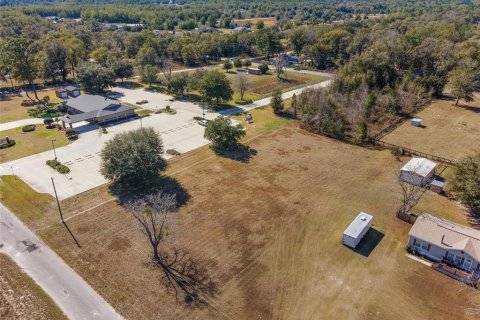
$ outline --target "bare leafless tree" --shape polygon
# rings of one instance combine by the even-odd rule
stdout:
[[[244,95],[248,88],[248,79],[246,75],[244,74],[240,74],[238,78],[237,87],[238,90],[240,95],[240,99],[242,100],[244,99]]]
[[[160,64],[160,68],[161,72],[165,79],[167,83],[170,81],[172,74],[174,66],[174,64],[172,60],[167,58],[165,59],[163,59]]]
[[[402,179],[401,172],[397,172],[396,175],[398,184],[400,187],[400,200],[401,204],[400,213],[408,213],[418,200],[421,195],[423,191],[422,187],[408,182]]]
[[[180,289],[185,295],[185,300],[189,302],[204,303],[205,299],[202,297],[204,294],[213,295],[216,291],[215,283],[211,280],[206,269],[187,252],[167,242],[167,238],[171,238],[176,218],[176,211],[177,203],[175,195],[158,192],[130,202],[125,205],[140,224],[143,233],[145,234],[152,248],[152,258],[154,265],[162,270],[164,275],[165,284],[175,290],[176,296]]]
[[[284,70],[285,64],[285,63],[283,59],[279,56],[277,56],[274,60],[275,72],[278,79],[280,79],[281,75],[285,73],[285,68]]]

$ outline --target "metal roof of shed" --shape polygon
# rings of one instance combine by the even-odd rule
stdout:
[[[373,218],[374,217],[369,214],[364,212],[360,212],[357,216],[351,223],[344,232],[344,235],[346,235],[353,238],[357,238],[361,233],[369,224]]]
[[[401,171],[404,171],[413,172],[423,177],[426,177],[433,170],[434,170],[437,165],[436,163],[427,159],[423,158],[412,158],[411,160],[404,165],[401,169]]]

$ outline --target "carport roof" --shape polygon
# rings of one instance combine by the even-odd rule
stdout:
[[[82,121],[87,121],[92,119],[99,118],[109,115],[120,113],[126,111],[134,109],[130,106],[119,104],[111,105],[101,110],[96,110],[88,112],[77,114],[72,115],[68,115],[62,118],[65,123],[76,123]]]

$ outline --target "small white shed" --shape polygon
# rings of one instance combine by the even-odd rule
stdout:
[[[411,119],[411,125],[418,127],[420,127],[422,124],[422,119],[418,118],[415,118]]]
[[[423,158],[413,158],[401,168],[400,179],[405,182],[418,186],[422,186],[429,182],[433,177],[435,173],[436,163],[427,159]]]
[[[360,212],[343,233],[343,244],[352,248],[355,248],[371,227],[373,216],[364,212]]]

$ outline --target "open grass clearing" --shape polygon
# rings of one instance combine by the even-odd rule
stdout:
[[[76,248],[69,235],[61,225],[37,231],[43,240],[56,251],[123,315],[130,319],[184,318],[207,319],[215,318],[236,319],[315,319],[319,317],[345,319],[473,319],[464,312],[470,305],[471,290],[458,292],[459,283],[405,256],[405,246],[410,225],[395,218],[394,213],[398,207],[395,174],[402,164],[394,159],[390,152],[365,149],[307,133],[299,129],[292,123],[248,143],[258,153],[247,162],[240,162],[216,156],[206,147],[180,156],[171,162],[167,174],[188,191],[190,200],[179,212],[175,241],[205,263],[218,283],[219,295],[209,300],[210,307],[198,308],[186,307],[163,288],[158,280],[161,274],[149,266],[149,247],[130,215],[113,200],[107,185],[65,200],[61,203],[67,215],[79,214],[67,222],[82,246],[80,250]],[[374,231],[369,234],[357,253],[343,246],[340,239],[343,231],[361,209],[374,215]],[[441,214],[442,209],[432,200],[430,213]],[[460,210],[451,213],[457,221],[467,221]]]
[[[29,319],[48,320],[67,319],[66,317],[50,297],[27,275],[5,254],[0,254],[0,288],[0,317],[3,319]]]
[[[273,26],[276,22],[277,21],[275,17],[259,17],[255,18],[237,19],[232,20],[234,23],[239,26],[252,25],[250,26],[255,27],[255,24],[259,21],[263,21],[266,28]]]
[[[5,100],[0,100],[0,123],[5,123],[17,120],[25,119],[29,118],[28,110],[32,109],[32,107],[25,107],[21,106],[22,100],[28,100],[24,92],[17,96],[10,96]],[[54,90],[43,90],[37,92],[40,99],[46,96],[50,96],[50,102],[55,103],[63,101],[56,96]],[[30,95],[33,97],[33,94]]]
[[[0,131],[0,137],[5,137],[7,136],[11,139],[15,140],[16,144],[8,148],[0,149],[0,163],[2,163],[21,158],[52,149],[52,139],[55,139],[55,147],[62,147],[72,142],[67,139],[64,132],[56,129],[48,129],[42,124],[37,124],[35,130],[31,132],[22,132],[22,127],[15,128],[7,130]],[[53,151],[52,152],[52,159],[54,158]]]
[[[453,100],[447,99],[437,100],[416,115],[415,117],[423,120],[424,127],[418,127],[412,126],[408,120],[395,130],[384,137],[382,141],[428,153],[453,160],[457,160],[467,155],[480,151],[480,98],[477,97],[474,102],[468,103],[461,102],[459,106],[455,106]]]

